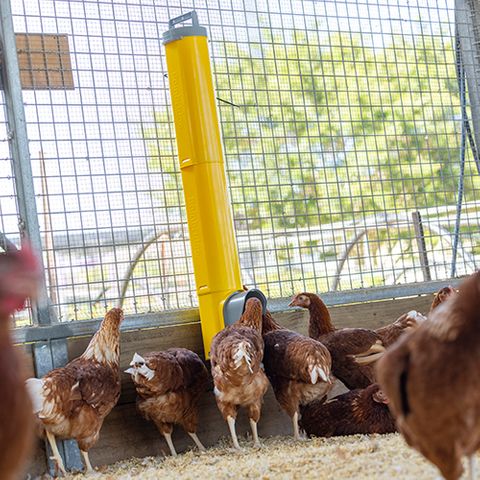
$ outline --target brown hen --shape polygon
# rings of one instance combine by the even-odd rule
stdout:
[[[114,308],[107,313],[99,329],[91,340],[85,352],[78,358],[70,362],[64,367],[53,370],[40,379],[32,378],[26,382],[32,400],[34,412],[39,420],[49,442],[59,469],[65,474],[65,468],[57,447],[55,437],[63,439],[73,439],[77,440],[87,471],[93,471],[88,455],[89,449],[97,442],[104,419],[117,403],[120,393],[119,348],[120,332],[119,328],[123,318],[123,311],[119,308]]]
[[[373,384],[363,389],[356,389],[338,396],[328,401],[317,400],[306,405],[301,408],[301,419],[300,424],[307,434],[320,437],[340,436],[358,434],[391,433],[396,431],[394,419],[387,406],[388,400],[377,384]]]
[[[235,449],[240,449],[235,428],[235,423],[238,407],[242,406],[247,408],[251,426],[254,445],[259,446],[257,426],[260,417],[263,398],[268,388],[268,380],[262,368],[262,361],[264,350],[264,343],[262,339],[262,303],[256,298],[251,298],[246,301],[245,311],[239,320],[218,333],[212,340],[210,356],[211,360],[211,368],[214,384],[214,391],[218,407],[229,427]]]
[[[446,286],[448,287],[444,287],[437,292],[435,294],[429,312],[431,312],[442,303],[446,301],[449,298],[458,295],[458,291],[451,286]]]
[[[380,337],[385,348],[389,347],[397,341],[403,334],[416,328],[427,319],[426,317],[420,313],[413,310],[402,315],[393,323],[377,329],[375,331]],[[457,292],[453,287],[449,286],[441,289],[436,293],[430,308],[430,312],[451,296],[457,294]]]
[[[208,372],[203,362],[197,354],[184,348],[172,348],[165,351],[147,353],[143,357],[135,353],[129,369],[125,372],[130,374],[135,385],[137,393],[137,408],[144,418],[153,421],[165,439],[173,456],[177,456],[171,437],[174,423],[181,425],[202,452],[206,450],[196,435],[198,420],[198,402],[202,393],[206,391],[209,385],[209,377]]]
[[[300,435],[298,423],[300,406],[308,403],[316,399],[324,398],[330,391],[335,380],[331,373],[331,357],[329,351],[322,343],[293,331],[286,329],[279,325],[267,310],[263,318],[263,335],[265,346],[264,364],[267,375],[272,385],[277,400],[282,408],[289,415],[292,420],[295,439],[300,439]]]
[[[31,403],[25,387],[24,359],[13,346],[10,331],[11,317],[15,310],[23,308],[26,298],[35,294],[37,287],[40,273],[36,259],[28,247],[24,246],[20,252],[12,251],[0,255],[0,405],[0,475],[3,480],[12,480],[20,478],[20,474],[26,463],[32,446],[34,426],[34,419],[31,409]]]
[[[295,296],[289,306],[296,306],[308,309],[310,314],[309,327],[309,336],[319,341],[327,347],[332,357],[332,373],[345,384],[349,389],[364,388],[375,381],[375,374],[372,364],[384,353],[385,348],[379,335],[374,331],[361,328],[350,328],[336,329],[332,323],[329,310],[318,295],[311,293],[302,293]]]
[[[387,348],[394,344],[402,335],[416,328],[427,319],[419,312],[413,310],[402,315],[394,322],[388,325],[376,329],[375,333],[381,338],[383,346]]]
[[[388,351],[378,364],[378,377],[381,386],[390,400],[390,406],[396,418],[397,425],[409,445],[421,452],[426,458],[436,465],[447,480],[459,479],[463,470],[461,461],[464,454],[472,460],[480,445],[480,337],[480,273],[476,273],[463,282],[458,295],[454,295],[431,312],[428,319],[418,329],[402,338]]]

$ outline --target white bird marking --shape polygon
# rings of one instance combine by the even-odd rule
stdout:
[[[44,388],[44,379],[30,378],[25,381],[27,390],[32,402],[33,408],[33,413],[38,414],[43,408],[45,399],[43,390]]]
[[[139,355],[139,354],[135,352],[132,361],[130,362],[130,366],[135,366],[135,364],[144,364],[146,363],[144,358]]]
[[[142,366],[137,369],[138,373],[143,376],[148,380],[150,381],[154,378],[155,374],[156,373],[145,364],[142,365]]]
[[[247,350],[248,346],[246,342],[240,342],[238,345],[237,349],[233,355],[233,359],[235,364],[235,369],[236,369],[240,368],[242,361],[242,359],[245,359],[245,361],[248,367],[250,372],[253,373],[253,371],[251,365],[251,357]]]
[[[326,371],[321,367],[317,365],[312,365],[310,373],[311,383],[315,385],[320,377],[324,382],[326,382],[331,383],[328,375]]]

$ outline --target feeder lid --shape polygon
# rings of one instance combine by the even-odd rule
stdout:
[[[199,25],[198,18],[196,11],[192,11],[183,15],[169,20],[169,30],[163,33],[163,44],[167,44],[174,41],[179,40],[185,37],[194,36],[207,36],[207,29]],[[175,28],[176,25],[186,22],[191,19],[193,24],[189,26],[183,26]]]
[[[233,324],[240,318],[244,311],[246,302],[250,298],[258,298],[262,303],[262,313],[265,314],[267,306],[267,300],[264,294],[259,289],[251,289],[247,291],[237,291],[231,294],[224,302],[223,313],[225,326]]]

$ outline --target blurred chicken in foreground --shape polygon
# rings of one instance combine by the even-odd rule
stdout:
[[[11,480],[19,478],[21,472],[25,465],[32,445],[33,437],[34,420],[31,410],[31,404],[24,383],[25,379],[23,362],[21,357],[13,346],[10,334],[10,322],[12,314],[16,311],[23,308],[26,298],[35,295],[40,276],[40,272],[36,258],[30,248],[24,245],[21,251],[12,251],[0,254],[0,404],[0,475],[3,480]]]
[[[415,331],[399,340],[384,356],[378,364],[378,380],[390,401],[390,408],[396,417],[397,425],[409,445],[421,452],[426,458],[436,465],[447,480],[456,480],[462,475],[462,456],[469,456],[471,479],[474,471],[474,455],[480,445],[480,274],[476,272],[462,283],[458,295],[453,295],[430,313],[428,319]]]
[[[123,319],[123,311],[119,308],[112,308],[106,315],[99,328],[83,354],[63,367],[51,371],[41,379],[33,378],[27,380],[27,385],[33,404],[33,410],[41,424],[52,449],[53,455],[59,469],[65,474],[65,468],[57,446],[55,437],[77,440],[87,471],[93,471],[87,452],[98,440],[103,421],[117,403],[120,393],[119,349],[120,333],[120,325]]]

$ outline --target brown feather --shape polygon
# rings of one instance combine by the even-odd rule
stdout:
[[[181,425],[187,432],[196,433],[198,421],[198,402],[201,395],[210,385],[208,372],[203,362],[198,355],[184,348],[172,348],[162,352],[152,352],[144,355],[145,363],[155,374],[151,381],[140,375],[132,375],[132,379],[135,385],[137,393],[137,407],[139,411],[145,418],[154,422],[161,433],[172,433],[174,423]]]
[[[331,357],[329,352],[323,344],[315,340],[282,327],[274,320],[268,310],[263,318],[263,326],[265,346],[264,364],[265,370],[274,390],[277,400],[282,408],[292,417],[298,410],[300,405],[305,404],[316,398],[322,398],[331,390],[333,379],[331,372]],[[330,381],[326,382],[320,378],[313,384],[311,375],[312,367],[321,367]]]
[[[2,480],[16,480],[25,466],[32,447],[34,428],[34,420],[30,400],[25,388],[24,359],[13,347],[8,329],[9,319],[0,318],[0,369],[0,455],[0,471]]]
[[[315,294],[305,292],[295,296],[291,304],[307,308],[310,314],[309,327],[309,336],[323,343],[328,349],[332,357],[332,366],[333,374],[343,382],[349,389],[364,388],[376,380],[372,365],[361,365],[357,364],[354,357],[357,355],[366,358],[372,348],[378,346],[382,347],[382,342],[380,336],[371,330],[359,328],[346,328],[337,330],[332,323],[329,310],[319,296]]]
[[[301,408],[301,418],[300,425],[308,435],[323,437],[358,434],[389,433],[396,431],[394,419],[385,403],[379,401],[379,388],[378,384],[373,384],[364,389],[357,389],[338,396],[327,402],[317,400]]]
[[[35,295],[37,290],[40,273],[36,257],[27,245],[23,245],[22,250],[9,252],[0,254],[0,426],[0,475],[3,480],[15,480],[21,477],[31,451],[34,434],[34,418],[32,414],[32,406],[25,385],[25,360],[24,355],[18,352],[18,348],[14,348],[11,337],[11,318],[14,311],[23,308],[26,299]]]
[[[246,304],[245,311],[239,321],[219,332],[213,339],[211,345],[211,370],[215,388],[216,402],[225,420],[229,416],[236,418],[238,405],[248,407],[248,416],[258,423],[264,396],[268,387],[268,380],[262,368],[264,345],[261,333],[262,321],[262,313],[261,302],[255,298],[250,298]]]
[[[397,342],[402,335],[416,328],[421,324],[418,322],[423,322],[426,318],[417,312],[408,312],[408,313],[401,315],[395,322],[375,330],[375,332],[381,339],[384,347],[387,348]]]
[[[37,416],[43,427],[60,439],[76,439],[81,450],[87,451],[96,443],[104,420],[116,404],[120,395],[119,351],[120,325],[123,318],[123,311],[116,307],[107,313],[99,329],[92,339],[83,355],[69,363],[64,367],[53,370],[43,377],[43,405]]]

